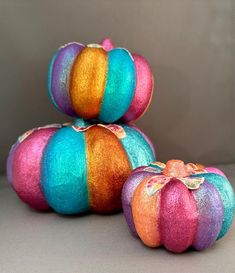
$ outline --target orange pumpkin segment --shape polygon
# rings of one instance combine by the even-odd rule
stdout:
[[[159,216],[160,192],[157,193],[151,196],[149,196],[146,189],[148,180],[146,177],[139,185],[135,191],[132,201],[132,209],[133,217],[136,229],[139,236],[144,243],[145,244],[150,247],[157,247],[161,244],[160,240],[159,225]]]

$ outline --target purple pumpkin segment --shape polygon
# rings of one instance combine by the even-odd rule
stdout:
[[[57,128],[46,128],[42,129],[37,129],[33,132],[25,139],[18,145],[14,153],[14,157],[12,161],[12,181],[13,187],[16,192],[21,199],[26,203],[32,207],[39,210],[49,210],[49,207],[47,203],[41,190],[40,184],[41,164],[41,159],[45,148],[51,136],[56,132]]]
[[[85,46],[81,44],[73,42],[66,45],[60,48],[56,57],[53,64],[51,79],[51,94],[54,100],[60,109],[67,114],[71,116],[76,116],[71,103],[69,93],[69,82],[70,72],[73,65],[75,59]]]
[[[137,187],[142,181],[142,180],[148,176],[150,176],[154,174],[152,173],[141,171],[136,172],[134,171],[136,173],[132,173],[132,174],[125,183],[122,190],[122,205],[124,213],[125,218],[130,229],[133,234],[133,235],[138,236],[134,223],[132,211],[132,205],[131,207],[132,198]]]
[[[198,220],[198,214],[196,204],[192,192],[188,190],[186,186],[181,182],[176,179],[172,179],[161,191],[160,218],[160,235],[162,244],[169,250],[176,253],[180,253],[186,250],[192,244],[196,231]]]
[[[151,101],[152,95],[153,94],[154,80],[152,72],[150,67],[147,61],[141,56],[136,54],[132,54],[134,60],[136,71],[136,86],[135,93],[130,106],[127,112],[126,112],[122,118],[123,121],[127,122],[136,120],[142,116],[147,109]]]
[[[222,176],[226,178],[227,178],[225,174],[219,169],[214,167],[206,167],[205,170],[210,173],[214,173]]]
[[[216,240],[219,233],[221,229],[223,218],[223,204],[220,196],[218,192],[214,186],[206,181],[200,186],[199,189],[192,191],[195,201],[196,201],[197,209],[199,213],[198,225],[197,229],[193,243],[193,247],[198,250],[202,250],[211,246]]]

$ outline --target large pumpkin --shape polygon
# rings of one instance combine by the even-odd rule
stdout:
[[[135,120],[143,114],[149,105],[152,96],[153,88],[153,76],[148,63],[142,56],[136,54],[132,54],[127,50],[123,48],[114,48],[110,40],[106,39],[100,44],[93,44],[85,46],[75,42],[67,44],[58,49],[52,59],[49,67],[48,80],[48,88],[50,97],[54,105],[60,110],[68,115],[80,117],[86,119],[96,119],[106,123],[111,123],[120,119],[125,122]]]
[[[140,130],[133,126],[121,125],[110,125],[92,124],[78,118],[73,124],[59,125],[51,125],[31,130],[21,136],[10,152],[9,156],[7,169],[9,181],[21,199],[33,208],[44,210],[51,208],[59,213],[66,214],[74,214],[91,210],[98,213],[109,213],[121,209],[121,191],[123,184],[132,170],[140,165],[147,164],[154,159],[154,150],[150,141]]]
[[[212,245],[218,239],[224,236],[231,226],[234,214],[235,205],[234,192],[226,176],[219,170],[215,168],[208,168],[190,163],[186,165],[180,160],[170,160],[165,164],[157,162],[151,164],[147,167],[140,167],[134,170],[124,185],[122,193],[122,204],[126,220],[132,233],[140,238],[147,246],[154,247],[165,246],[168,250],[178,253],[185,251],[190,246],[198,250],[202,250]]]

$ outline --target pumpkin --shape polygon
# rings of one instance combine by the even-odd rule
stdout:
[[[80,117],[86,119],[94,119],[106,123],[112,123],[120,119],[124,122],[132,121],[137,119],[146,111],[151,100],[153,89],[153,76],[148,62],[140,55],[131,53],[127,50],[123,48],[114,48],[110,39],[106,39],[100,44],[92,44],[85,46],[79,43],[73,42],[65,45],[58,49],[50,62],[48,76],[48,87],[49,95],[54,105],[61,111],[71,116]]]
[[[234,214],[235,204],[235,199],[232,187],[225,175],[219,170],[215,168],[206,168],[202,165],[189,163],[187,164],[180,160],[170,160],[165,164],[158,162],[151,163],[150,165],[140,167],[134,170],[124,185],[122,193],[122,205],[127,223],[132,233],[141,239],[144,244],[150,247],[158,247],[162,245],[170,251],[177,253],[183,252],[191,246],[197,250],[202,250],[209,247],[218,239],[222,238],[227,232],[231,226]]]
[[[77,119],[73,124],[67,124],[63,125],[56,124],[38,128],[29,131],[19,138],[17,142],[12,148],[9,154],[7,168],[8,178],[12,186],[20,198],[31,207],[41,210],[47,210],[51,208],[57,212],[63,214],[75,214],[85,212],[89,210],[98,213],[109,213],[117,211],[121,208],[121,191],[123,184],[132,170],[138,166],[150,163],[155,157],[153,146],[147,136],[134,126],[109,124],[110,125],[94,124],[81,119]]]

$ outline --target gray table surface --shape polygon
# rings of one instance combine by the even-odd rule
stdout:
[[[156,273],[167,272],[182,273],[206,272],[221,273],[235,273],[235,224],[225,237],[210,248],[202,252],[191,251],[178,255],[167,252],[165,249],[151,249],[144,246],[139,239],[133,238],[129,232],[122,213],[110,216],[90,215],[71,217],[66,217],[60,216],[52,212],[48,213],[40,213],[30,209],[19,200],[7,183],[6,177],[1,177],[0,184],[0,273],[50,273],[54,272],[58,273],[105,272]],[[235,186],[235,165],[225,165],[220,167],[228,176]]]

